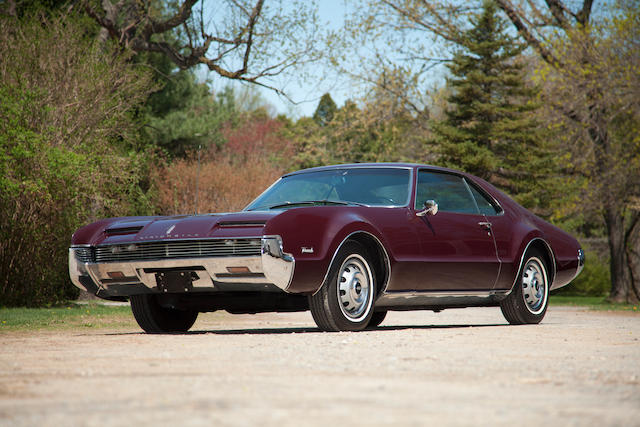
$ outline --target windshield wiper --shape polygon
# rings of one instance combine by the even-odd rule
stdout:
[[[295,206],[302,205],[314,205],[318,204],[329,205],[350,205],[367,206],[357,202],[350,202],[330,200],[315,200],[292,202],[287,202],[270,206],[269,205],[268,209],[275,209],[285,207]]]

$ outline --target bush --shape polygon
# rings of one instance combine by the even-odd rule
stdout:
[[[576,296],[607,296],[611,288],[608,259],[601,258],[596,252],[590,251],[586,251],[586,259],[585,266],[581,274],[567,286],[553,292],[555,295]]]
[[[240,210],[263,191],[281,175],[282,171],[262,156],[255,154],[244,157],[239,157],[215,152],[205,152],[201,161],[198,182],[198,212],[231,212]],[[195,208],[196,178],[198,171],[197,153],[193,153],[185,159],[177,159],[158,169],[154,176],[154,185],[157,189],[157,196],[160,212],[169,215],[193,213]]]
[[[58,303],[78,294],[68,278],[67,256],[71,233],[79,226],[98,217],[147,212],[151,205],[140,186],[149,157],[132,150],[138,127],[133,118],[133,110],[145,100],[151,88],[149,78],[132,67],[107,46],[98,46],[90,30],[75,17],[55,18],[30,17],[22,19],[0,18],[0,126],[0,306],[38,306]]]

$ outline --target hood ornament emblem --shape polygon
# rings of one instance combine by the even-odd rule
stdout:
[[[165,234],[167,234],[167,235],[171,233],[174,229],[176,226],[175,224],[173,225],[168,229],[167,230]]]

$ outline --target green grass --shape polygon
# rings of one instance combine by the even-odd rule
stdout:
[[[129,306],[110,306],[94,303],[84,304],[70,303],[64,306],[48,308],[0,308],[0,333],[12,331],[31,330],[57,330],[91,328],[137,328],[136,324]],[[592,297],[552,295],[550,299],[550,304],[556,306],[563,306],[582,307],[593,310],[610,311],[619,311],[640,314],[640,304],[616,304],[607,302],[605,297]]]
[[[634,304],[612,303],[607,301],[605,297],[575,296],[551,295],[550,300],[550,305],[561,306],[584,307],[592,310],[611,311],[625,311],[637,313],[640,313],[640,304]]]
[[[129,306],[108,306],[94,303],[84,304],[70,303],[64,306],[48,308],[0,308],[0,333],[8,331],[46,329],[65,329],[115,327],[136,327],[135,322]]]

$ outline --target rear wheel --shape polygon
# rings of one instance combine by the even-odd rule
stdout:
[[[197,311],[178,310],[170,308],[162,307],[157,301],[156,295],[150,294],[145,294],[141,295],[135,295],[130,297],[131,308],[134,316],[138,324],[146,333],[161,333],[184,332],[189,330],[195,322],[198,315]]]
[[[322,331],[357,331],[365,329],[370,322],[373,314],[373,304],[376,290],[375,275],[369,256],[362,245],[356,242],[351,241],[344,244],[336,256],[328,274],[327,279],[318,292],[309,297],[310,310],[317,325]]]
[[[525,260],[514,288],[510,295],[499,304],[503,314],[510,324],[537,324],[544,318],[548,304],[549,286],[549,277],[547,265],[544,261],[544,256],[537,249],[532,249],[527,252],[525,256]]]

